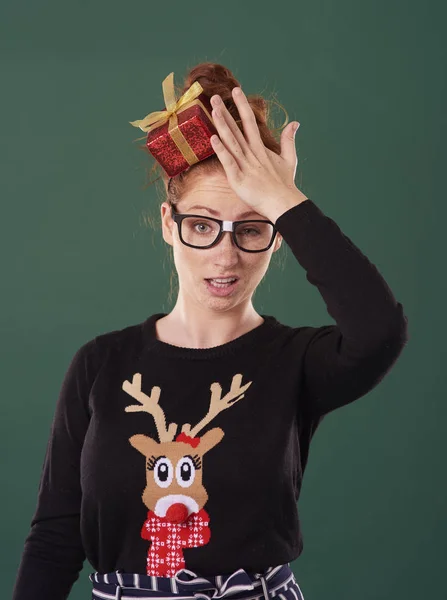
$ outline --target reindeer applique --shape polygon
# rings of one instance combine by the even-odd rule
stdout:
[[[142,494],[143,503],[149,510],[141,531],[141,537],[152,542],[148,551],[146,575],[173,577],[178,570],[185,567],[182,549],[203,546],[210,541],[209,514],[203,509],[209,497],[202,482],[202,461],[204,455],[222,440],[224,431],[216,426],[201,436],[196,435],[220,413],[242,399],[252,382],[242,385],[242,374],[233,375],[229,392],[222,397],[222,387],[217,381],[210,385],[211,396],[208,414],[196,425],[184,424],[180,434],[176,435],[178,426],[175,422],[167,425],[164,412],[159,403],[161,388],[153,385],[149,396],[141,390],[141,373],[134,373],[131,383],[125,379],[121,388],[141,404],[124,407],[126,412],[144,411],[152,415],[158,432],[159,442],[143,434],[135,434],[128,440],[146,459],[146,486]]]

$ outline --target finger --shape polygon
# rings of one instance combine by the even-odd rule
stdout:
[[[232,89],[232,94],[238,109],[243,125],[245,135],[252,150],[258,158],[266,157],[265,147],[261,137],[258,125],[252,108],[246,96],[240,87],[236,87]]]
[[[232,178],[235,180],[241,176],[242,172],[236,160],[229,150],[225,146],[222,142],[217,135],[213,135],[210,139],[212,146],[225,170],[226,174],[229,179]]]
[[[245,155],[247,155],[249,150],[248,144],[241,130],[220,96],[216,94],[211,98],[211,102],[214,107],[220,109],[226,122],[228,126],[239,143]]]
[[[246,159],[245,155],[236,137],[228,125],[222,113],[220,108],[214,108],[212,112],[212,116],[215,123],[221,141],[225,146],[228,151],[230,151],[237,162],[239,167],[242,167]]]
[[[296,166],[297,160],[297,156],[295,138],[296,130],[295,132],[294,127],[297,123],[297,122],[292,122],[282,131],[281,136],[281,157],[291,166]],[[298,123],[298,128],[300,124]]]

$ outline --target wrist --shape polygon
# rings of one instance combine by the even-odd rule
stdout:
[[[269,205],[269,209],[267,217],[275,224],[278,218],[283,214],[292,208],[309,199],[301,191],[296,188],[288,194],[279,198],[274,201]]]

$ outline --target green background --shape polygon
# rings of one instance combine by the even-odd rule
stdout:
[[[172,264],[160,232],[159,197],[155,186],[144,189],[148,159],[132,142],[143,133],[128,123],[163,107],[161,81],[173,70],[178,85],[190,67],[206,59],[224,64],[232,70],[247,93],[275,94],[293,119],[302,122],[296,138],[299,160],[296,183],[378,267],[408,316],[410,341],[394,369],[377,388],[358,401],[327,416],[314,438],[299,505],[305,549],[292,566],[306,600],[441,600],[447,598],[445,578],[446,501],[445,388],[445,253],[446,73],[445,2],[324,0],[275,2],[67,2],[25,0],[0,4],[1,107],[1,317],[2,419],[1,571],[8,592],[12,588],[35,504],[40,473],[57,394],[68,363],[79,346],[96,335],[142,321],[151,313],[173,309],[168,299]],[[332,324],[319,292],[306,281],[304,272],[285,244],[255,296],[255,308],[293,326]],[[86,563],[69,599],[90,599],[90,564]],[[155,218],[155,229],[146,226],[147,211]]]

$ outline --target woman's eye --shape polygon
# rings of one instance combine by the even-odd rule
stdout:
[[[210,226],[206,223],[196,223],[195,227],[199,229],[197,230],[200,232],[204,232],[204,230]]]

